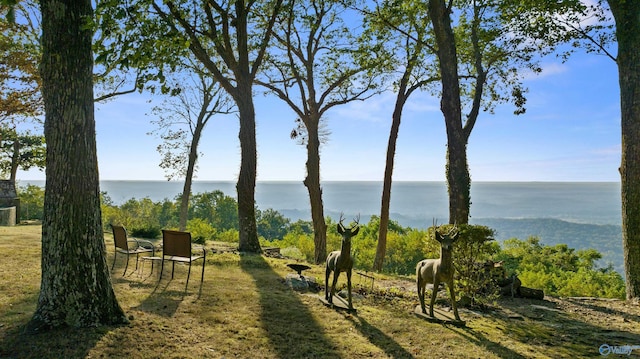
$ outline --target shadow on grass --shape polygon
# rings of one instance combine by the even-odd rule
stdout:
[[[501,358],[512,358],[517,359],[528,358],[500,344],[489,339],[481,333],[470,328],[462,328],[451,326],[446,327],[472,343],[484,348]]]
[[[373,344],[385,352],[389,357],[396,358],[414,358],[414,356],[394,340],[376,327],[367,322],[364,318],[357,316],[353,317],[347,317],[360,332],[364,336]]]
[[[495,318],[487,325],[501,331],[506,337],[521,344],[521,349],[549,357],[601,357],[599,350],[601,346],[606,345],[614,346],[637,345],[640,341],[640,334],[624,330],[617,330],[606,321],[601,323],[588,322],[578,314],[573,315],[556,309],[554,304],[543,301],[537,301],[538,308],[524,303],[508,307],[521,318],[513,319],[506,316]],[[504,346],[498,341],[487,338],[482,332],[468,328],[464,329],[450,328],[454,332],[494,353],[502,358],[526,358],[528,353],[522,354]],[[634,351],[631,357],[638,354]],[[539,308],[543,306],[550,309]]]
[[[104,326],[93,328],[79,328],[63,327],[45,331],[35,334],[27,333],[25,329],[33,314],[38,298],[38,293],[20,298],[21,302],[9,307],[14,308],[21,308],[16,310],[12,309],[0,314],[0,358],[12,359],[25,358],[85,358],[88,354],[102,338],[105,335],[120,326]],[[33,303],[28,310],[23,306],[27,303]]]
[[[189,294],[189,288],[185,286],[183,290],[168,289],[174,280],[171,276],[170,269],[168,273],[164,272],[161,279],[160,274],[161,267],[158,265],[157,271],[143,279],[143,281],[136,286],[153,288],[149,295],[136,307],[131,309],[134,309],[157,314],[166,317],[173,317],[177,311],[180,304]],[[195,285],[199,285],[196,301],[201,297],[203,288],[203,283],[199,281],[195,284],[190,282],[192,288]],[[182,275],[182,273],[178,274],[175,275]],[[186,281],[186,273],[185,278]]]
[[[575,298],[565,298],[566,301],[589,309],[595,311],[610,315],[617,315],[623,317],[627,320],[636,322],[640,323],[640,315],[631,314],[623,311],[618,310],[614,308],[607,307],[598,302],[593,302],[587,299],[586,300],[582,300]]]
[[[581,311],[573,314],[558,310],[541,309],[541,307],[555,309],[555,304],[540,300],[538,307],[524,305],[511,307],[510,309],[528,319],[526,326],[512,321],[506,323],[506,330],[518,340],[540,348],[540,352],[544,353],[552,357],[566,356],[577,357],[600,357],[599,348],[604,344],[616,346],[631,345],[640,345],[640,334],[616,328],[615,320],[592,320],[588,322],[588,317],[582,317]],[[630,355],[639,355],[637,350]]]
[[[316,322],[308,308],[300,300],[297,293],[294,293],[280,281],[280,277],[260,255],[241,255],[240,264],[242,269],[252,276],[259,292],[261,308],[260,319],[272,347],[281,358],[336,358],[340,356],[335,350],[335,346],[323,333],[323,328]]]

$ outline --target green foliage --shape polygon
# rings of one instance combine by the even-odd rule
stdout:
[[[279,238],[283,238],[290,228],[290,220],[275,210],[271,209],[268,209],[264,211],[257,210],[256,218],[258,235],[264,237],[266,240],[271,241]]]
[[[546,294],[558,296],[588,296],[625,298],[625,288],[623,278],[612,267],[602,268],[596,268],[595,261],[601,257],[600,253],[593,249],[582,250],[576,251],[565,244],[557,244],[553,246],[542,245],[537,237],[530,237],[525,241],[510,239],[504,242],[502,251],[495,258],[504,261],[507,270],[517,273],[524,286],[543,289]]]
[[[161,228],[157,226],[149,225],[147,226],[134,227],[130,229],[130,235],[134,237],[146,238],[153,239],[159,238],[161,235]]]
[[[503,261],[506,272],[517,274],[524,286],[541,289],[547,294],[558,296],[591,296],[615,298],[624,298],[625,290],[623,278],[611,267],[597,268],[596,263],[603,256],[596,249],[576,250],[565,244],[543,245],[537,237],[531,237],[524,241],[515,238],[504,241],[502,249],[493,239],[494,231],[490,227],[475,225],[461,225],[459,238],[456,242],[453,255],[457,272],[456,277],[459,294],[470,298],[474,304],[484,304],[490,301],[494,292],[486,291],[486,278],[480,275],[482,262],[489,260]],[[147,238],[156,238],[160,236],[160,228],[176,228],[178,201],[154,202],[147,198],[139,200],[132,199],[120,206],[115,206],[107,194],[102,192],[102,210],[105,229],[110,232],[109,223],[126,225],[132,236]],[[404,275],[414,275],[416,262],[426,258],[438,258],[440,246],[433,238],[433,228],[422,230],[403,227],[391,220],[389,227],[387,250],[383,272]],[[220,214],[230,215],[229,209],[235,203],[233,198],[220,194],[200,196],[198,213],[206,214],[208,218],[192,217],[187,226],[196,242],[201,243],[210,240],[238,243],[238,230],[234,228],[221,229],[209,221],[211,217],[223,224],[229,220]],[[286,223],[287,229],[281,239],[263,240],[261,245],[281,247],[281,253],[290,257],[312,262],[314,258],[314,242],[311,222],[299,220],[290,224],[276,211],[270,209],[263,212],[265,222]],[[368,270],[372,267],[375,255],[379,218],[373,215],[368,223],[361,225],[361,230],[351,243],[356,269]],[[41,219],[45,189],[37,186],[18,187],[23,218]],[[336,224],[331,218],[327,218],[327,250],[340,250],[341,239],[336,230]],[[451,225],[442,225],[440,229],[444,234],[451,229]]]
[[[229,229],[218,233],[215,239],[216,240],[224,242],[232,243],[236,243],[236,245],[239,241],[239,231],[236,229]]]
[[[470,299],[472,305],[484,305],[496,298],[497,294],[490,276],[486,276],[480,265],[488,260],[500,250],[499,244],[494,241],[494,230],[486,226],[474,225],[458,225],[459,233],[459,237],[455,244],[454,255],[454,264],[456,268],[456,276],[457,280],[456,285],[458,294]]]
[[[193,218],[187,222],[187,231],[191,233],[193,243],[205,244],[207,240],[213,240],[216,236],[217,232],[215,228],[209,223],[205,220],[201,218]]]
[[[281,254],[286,257],[295,259],[300,260],[307,260],[307,259],[303,253],[296,247],[287,247],[281,249]]]
[[[383,265],[383,271],[387,273],[391,273],[403,275],[410,275],[415,274],[416,267],[416,263],[426,258],[437,258],[439,254],[439,244],[434,240],[428,240],[427,231],[411,229],[404,235],[394,231],[389,231],[387,235],[387,249],[385,261]]]
[[[190,196],[189,214],[189,218],[201,218],[209,223],[219,231],[224,231],[230,229],[238,229],[238,210],[237,201],[232,197],[225,195],[221,190],[215,190],[217,191],[200,193]]]
[[[304,258],[309,262],[313,262],[314,258],[314,245],[313,234],[304,233],[300,231],[293,231],[288,233],[280,240],[273,240],[270,245],[282,248],[297,248]],[[330,248],[329,246],[326,247]]]
[[[27,170],[33,167],[38,168],[42,170],[45,166],[45,159],[46,149],[44,136],[32,134],[30,131],[18,132],[12,127],[0,126],[0,174],[5,177],[9,177],[16,174],[11,172],[18,169]]]
[[[17,194],[20,200],[20,218],[28,220],[43,220],[44,198],[44,188],[34,185],[29,185],[25,186],[17,186]]]

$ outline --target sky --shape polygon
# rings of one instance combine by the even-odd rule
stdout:
[[[511,105],[501,105],[492,113],[481,113],[470,137],[467,152],[472,181],[555,181],[618,182],[620,178],[618,171],[621,156],[620,105],[617,67],[611,59],[601,55],[576,53],[565,64],[551,55],[542,61],[543,73],[526,78],[525,86],[529,89],[526,114],[515,116]],[[321,149],[321,181],[353,180],[364,181],[382,181],[394,99],[394,93],[387,92],[363,101],[334,108],[326,116],[330,136]],[[155,149],[161,141],[149,133],[154,129],[152,107],[161,104],[161,98],[142,93],[123,96],[105,104],[97,104],[95,110],[98,161],[101,180],[166,180],[164,171],[159,167],[160,155]],[[394,181],[445,181],[446,133],[438,99],[424,93],[416,93],[409,99],[402,118],[395,157]],[[294,125],[295,114],[277,97],[255,94],[258,154],[258,181],[302,181],[305,176],[306,148],[289,137]],[[201,141],[198,169],[195,181],[237,181],[240,164],[239,126],[237,114],[215,116],[206,128]],[[18,180],[45,180],[44,172],[32,170],[18,172]]]

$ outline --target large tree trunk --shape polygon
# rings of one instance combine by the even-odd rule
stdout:
[[[237,184],[239,227],[239,251],[243,252],[260,253],[261,249],[258,239],[255,212],[255,193],[257,162],[256,128],[255,117],[255,113],[251,89],[251,80],[246,84],[238,83],[238,96],[235,98],[239,113],[240,121],[240,126],[239,137],[241,149],[241,166]]]
[[[450,14],[443,0],[430,0],[429,5],[429,13],[434,28],[442,85],[441,110],[445,119],[448,143],[447,160],[447,180],[449,192],[449,223],[468,224],[470,201],[469,193],[470,183],[466,153],[466,141],[467,137],[464,133],[462,122],[462,113],[457,65],[457,55],[455,38],[451,26]]]
[[[105,256],[106,250],[103,235],[101,219],[93,101],[91,32],[87,23],[92,17],[91,0],[41,0],[43,56],[41,66],[43,85],[42,90],[46,113],[44,130],[47,144],[45,198],[42,231],[42,275],[39,299],[35,313],[28,326],[29,331],[38,331],[65,325],[83,327],[128,322],[115,297]]]
[[[626,290],[627,299],[640,298],[640,213],[638,209],[640,205],[640,51],[640,2],[636,1],[608,0],[616,22],[616,33],[618,44],[618,50],[617,65],[618,63],[621,101],[622,159],[620,168],[621,180],[623,252],[625,268]]]
[[[308,190],[310,200],[312,220],[314,231],[314,260],[316,264],[322,263],[326,258],[327,253],[326,246],[326,232],[327,228],[324,216],[322,196],[322,191],[320,183],[320,158],[319,149],[320,143],[318,130],[319,120],[312,119],[305,121],[308,136],[307,143],[307,160],[306,164],[307,174],[304,183]]]
[[[402,113],[403,107],[406,102],[407,73],[405,71],[405,75],[402,80],[397,96],[394,111],[392,115],[392,121],[388,143],[382,193],[380,222],[379,229],[378,240],[374,262],[373,270],[381,272],[386,254],[387,237],[389,218],[389,213],[391,194],[392,180],[397,139],[401,122]]]

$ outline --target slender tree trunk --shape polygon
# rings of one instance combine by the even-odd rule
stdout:
[[[640,298],[640,213],[638,209],[640,205],[640,51],[640,2],[636,1],[608,0],[616,22],[616,33],[618,44],[618,50],[617,65],[618,63],[621,101],[622,159],[620,169],[621,181],[623,252],[625,268],[626,290],[627,299]]]
[[[10,173],[10,182],[11,182],[15,185],[17,175],[17,171],[19,166],[20,150],[20,143],[17,132],[16,133],[16,138],[14,141],[13,146],[13,150],[11,166]]]
[[[429,13],[434,29],[440,70],[442,81],[442,87],[441,110],[445,119],[448,143],[447,160],[447,180],[449,192],[449,223],[464,224],[468,223],[470,203],[470,178],[468,170],[466,151],[467,136],[465,136],[462,124],[462,113],[457,65],[457,55],[455,38],[451,27],[450,14],[443,0],[429,0]]]
[[[239,113],[240,121],[240,128],[239,135],[241,150],[241,166],[237,186],[239,226],[239,250],[242,252],[261,253],[261,249],[258,238],[257,233],[255,210],[255,192],[257,165],[257,154],[256,133],[255,112],[251,90],[251,80],[246,84],[238,83],[238,96],[235,98]]]
[[[401,122],[402,110],[407,98],[406,93],[406,81],[404,81],[407,76],[405,75],[398,92],[395,107],[392,116],[392,121],[388,143],[382,193],[380,222],[378,240],[373,269],[381,272],[386,254],[387,236],[389,219],[389,212],[391,195],[392,179],[397,139]]]
[[[43,57],[41,62],[42,90],[46,113],[44,130],[47,143],[45,198],[42,231],[42,273],[40,293],[36,310],[28,326],[29,331],[35,332],[66,325],[81,327],[121,323],[126,323],[127,319],[117,301],[110,278],[101,220],[97,158],[96,150],[92,76],[93,70],[91,41],[92,35],[88,22],[92,17],[91,0],[41,0]]]
[[[326,258],[327,251],[326,248],[326,234],[327,228],[324,216],[322,196],[322,191],[320,183],[320,158],[319,149],[320,145],[319,134],[319,119],[309,119],[305,122],[308,136],[307,143],[307,160],[306,164],[307,174],[304,183],[308,190],[310,200],[312,220],[314,231],[314,243],[315,249],[314,256],[314,260],[316,264],[322,263]]]
[[[193,175],[198,156],[198,147],[204,125],[198,119],[191,142],[189,157],[181,201],[179,221],[179,227],[181,231],[185,231],[187,226],[188,216],[189,200],[191,192]]]
[[[458,135],[449,138],[448,142],[447,159],[447,177],[449,196],[449,224],[468,224],[470,208],[470,186],[471,182],[468,169],[466,147],[466,141],[461,140]]]

